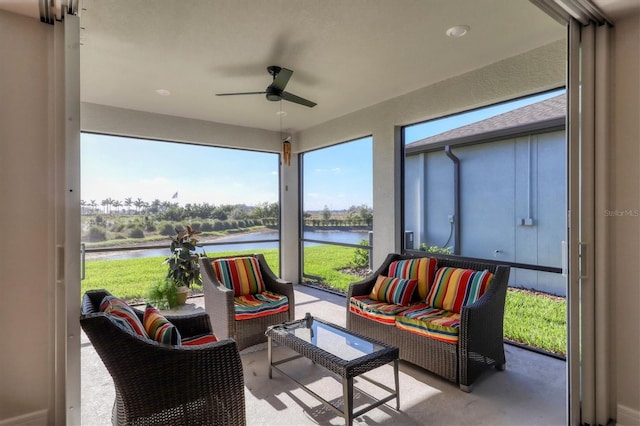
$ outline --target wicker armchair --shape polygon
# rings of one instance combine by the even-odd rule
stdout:
[[[506,296],[510,271],[509,267],[480,260],[413,251],[407,254],[389,254],[381,266],[362,281],[350,284],[347,300],[347,328],[362,334],[400,348],[400,358],[426,369],[446,379],[459,384],[461,391],[470,392],[474,381],[490,366],[503,371],[506,363],[503,338],[503,322]],[[478,270],[487,270],[494,274],[491,285],[484,295],[472,304],[462,307],[458,344],[452,344],[402,330],[396,327],[382,324],[349,311],[349,301],[352,296],[369,295],[378,275],[387,275],[391,261],[414,258],[418,257],[433,257],[438,259],[438,267],[451,267]]]
[[[265,333],[268,326],[281,323],[295,319],[295,311],[294,292],[292,283],[276,277],[266,262],[262,254],[251,254],[257,259],[265,286],[267,291],[282,295],[287,296],[289,305],[288,311],[250,319],[236,320],[234,305],[234,292],[223,285],[218,279],[212,267],[212,261],[219,259],[228,259],[238,256],[230,256],[211,258],[204,257],[200,258],[200,267],[203,283],[205,302],[205,311],[210,315],[212,322],[216,328],[216,335],[220,338],[231,338],[235,339],[240,350],[267,341]]]
[[[101,289],[86,292],[83,297],[80,320],[81,325],[112,377],[115,387],[115,400],[112,412],[112,423],[119,425],[170,425],[201,424],[242,425],[246,424],[243,368],[236,343],[229,339],[197,346],[167,346],[125,330],[117,325],[99,310],[100,303],[109,292]],[[167,317],[177,328],[184,338],[212,332],[209,317],[206,313],[191,315]],[[143,312],[135,310],[142,321]]]

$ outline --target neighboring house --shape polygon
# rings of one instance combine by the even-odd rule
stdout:
[[[406,145],[405,172],[405,230],[414,232],[414,247],[424,244],[431,246],[450,247],[463,256],[502,260],[526,264],[560,268],[562,260],[562,242],[566,240],[566,181],[565,94],[548,99]],[[511,285],[539,290],[559,295],[566,296],[566,280],[561,274],[514,269],[511,275]],[[455,211],[454,159],[459,163],[459,212]],[[451,158],[445,152],[445,146],[449,146]]]

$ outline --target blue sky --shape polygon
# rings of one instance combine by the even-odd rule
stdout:
[[[154,200],[178,202],[181,206],[187,203],[232,204],[254,205],[260,203],[278,201],[278,182],[279,158],[278,154],[232,149],[208,147],[84,133],[81,146],[82,166],[82,199],[89,204],[94,199],[98,205],[107,197],[121,201],[128,197],[135,201],[138,197],[149,203]],[[345,209],[352,205],[372,205],[372,154],[371,137],[352,142],[341,144],[308,153],[305,157],[305,210],[321,210],[326,205],[333,209]],[[178,198],[172,198],[177,191]]]
[[[157,198],[163,201],[176,201],[181,205],[206,202],[214,205],[243,203],[253,205],[260,203],[278,201],[278,178],[279,158],[277,154],[218,148],[90,134],[84,133],[81,140],[82,199],[87,202],[94,200],[98,203],[108,197],[122,201],[127,197],[150,202]],[[171,198],[178,191],[177,199]]]
[[[178,202],[181,206],[187,203],[232,204],[254,204],[278,201],[279,154],[154,141],[83,133],[81,141],[82,199],[89,204],[94,199],[98,205],[107,197],[121,201],[130,196],[134,201],[138,198],[150,203],[155,199]],[[372,205],[372,138],[365,138],[310,152],[304,155],[304,210],[322,210],[326,204],[331,210],[342,210],[354,205]],[[516,101],[407,127],[404,140],[408,143],[554,96],[563,91],[556,91]],[[178,198],[171,198],[177,192]]]
[[[322,210],[326,204],[330,210],[339,210],[346,209],[352,205],[359,206],[364,204],[370,207],[372,206],[372,181],[373,177],[372,164],[372,137],[367,137],[361,139],[305,153],[303,161],[304,191],[303,207],[305,211],[316,210]]]

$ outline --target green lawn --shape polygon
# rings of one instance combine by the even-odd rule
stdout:
[[[508,289],[506,301],[504,323],[504,334],[507,339],[566,356],[567,341],[566,322],[566,299],[552,296],[513,289]]]
[[[531,292],[509,289],[506,300],[504,324],[504,333],[506,339],[562,355],[566,355],[566,299]],[[86,262],[86,279],[81,283],[83,293],[89,289],[103,288],[118,296],[131,301],[140,301],[146,299],[149,289],[166,275],[167,266],[163,264],[164,257],[147,258],[122,260],[92,260]],[[327,285],[341,292],[346,292],[350,283],[361,279],[340,271],[351,266],[355,249],[347,247],[333,246],[312,246],[304,249],[304,264],[305,274],[324,277],[323,285]],[[271,268],[278,273],[279,254],[276,249],[261,250]],[[256,251],[254,250],[218,253],[214,255],[248,254]]]
[[[165,256],[156,257],[140,258],[118,260],[87,260],[85,268],[85,278],[81,283],[81,292],[91,289],[106,289],[113,294],[132,302],[146,299],[149,289],[159,281],[163,280],[167,274],[168,266],[164,262]],[[264,250],[265,259],[276,272],[279,263],[278,250]],[[247,254],[254,253],[255,250],[216,253],[216,255]]]

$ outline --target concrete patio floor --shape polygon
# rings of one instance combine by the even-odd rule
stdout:
[[[372,410],[355,419],[355,425],[566,425],[566,362],[513,346],[505,345],[507,363],[505,372],[489,370],[477,380],[471,393],[464,393],[455,385],[409,363],[400,362],[400,411],[395,411],[395,401]],[[241,355],[244,370],[247,425],[337,425],[345,423],[343,418],[336,415],[290,380],[276,373],[269,380],[266,343],[242,350]],[[83,333],[81,351],[81,410],[82,425],[110,425],[114,393],[113,382],[85,335]],[[296,286],[296,318],[303,318],[306,312],[344,327],[346,319],[344,297],[306,286]],[[288,372],[306,383],[327,400],[336,400],[342,395],[341,383],[304,358],[287,365]],[[392,366],[384,366],[372,372],[375,378],[387,384],[392,385]],[[181,310],[203,310],[204,297],[192,297]],[[369,399],[364,392],[356,392],[354,399],[356,409]],[[276,348],[274,357],[279,357],[288,349]],[[370,392],[365,381],[360,387],[366,392]]]

